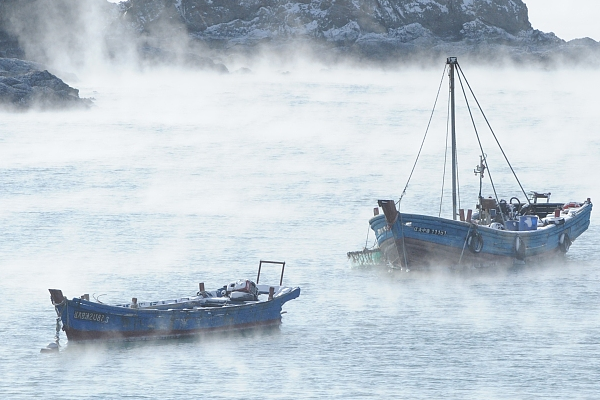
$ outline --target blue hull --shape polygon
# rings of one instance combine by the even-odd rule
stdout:
[[[370,225],[376,235],[377,240],[386,261],[394,265],[412,268],[438,265],[447,266],[482,266],[500,264],[512,264],[516,261],[534,261],[556,256],[568,251],[568,245],[583,233],[589,226],[592,203],[585,203],[577,212],[565,219],[562,225],[548,225],[536,230],[522,231],[501,230],[466,222],[415,214],[397,213],[397,217],[380,215],[370,219]]]
[[[451,219],[398,212],[394,200],[379,200],[378,205],[385,215],[379,215],[379,208],[374,209],[375,217],[370,220],[370,226],[375,232],[378,243],[386,261],[396,267],[449,266],[481,266],[538,260],[566,253],[571,245],[589,226],[592,205],[590,197],[584,202],[550,203],[550,193],[525,192],[465,76],[456,57],[447,57],[444,75],[448,72],[450,94],[448,108],[446,145],[452,144],[444,153],[451,156],[452,206]],[[479,163],[473,170],[479,181],[479,190],[475,211],[460,209],[459,171],[457,157],[455,111],[455,92],[463,93],[480,149]],[[469,103],[469,96],[474,100],[504,158],[513,174],[523,194],[527,197],[527,203],[521,203],[518,197],[511,197],[509,201],[498,198],[498,193],[489,173],[487,158]],[[423,140],[399,203],[408,187],[429,130],[429,123]],[[488,176],[494,196],[482,197],[484,175]],[[461,90],[456,91],[455,83],[459,84]],[[444,159],[444,175],[447,166]],[[546,199],[540,203],[537,199]]]
[[[77,298],[70,300],[65,298],[59,304],[55,304],[56,311],[60,317],[68,339],[74,341],[101,339],[125,340],[139,338],[170,338],[194,335],[204,332],[240,329],[261,326],[281,324],[281,313],[283,304],[300,296],[300,287],[285,289],[271,300],[233,303],[217,306],[211,306],[170,309],[139,309],[108,305]]]

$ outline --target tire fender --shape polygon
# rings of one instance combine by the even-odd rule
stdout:
[[[469,248],[470,251],[476,254],[480,253],[482,250],[484,245],[482,236],[479,232],[475,231],[474,231],[469,234],[469,235],[467,239],[467,244]]]
[[[571,239],[567,233],[563,232],[560,236],[558,246],[559,250],[563,253],[567,253],[572,243]]]

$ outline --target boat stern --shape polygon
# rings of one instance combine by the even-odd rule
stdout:
[[[51,297],[51,301],[54,306],[58,306],[64,302],[65,298],[61,290],[59,289],[48,289],[50,293]]]

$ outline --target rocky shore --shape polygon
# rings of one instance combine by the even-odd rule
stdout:
[[[69,86],[60,79],[46,70],[40,65],[35,63],[12,58],[0,58],[0,107],[20,111],[36,108],[45,110],[78,107],[89,107],[93,102],[89,99],[80,98],[78,90]]]
[[[117,4],[102,0],[0,0],[0,103],[18,109],[27,109],[36,104],[45,109],[89,105],[92,101],[79,98],[78,91],[47,71],[46,65],[52,65],[56,59],[67,60],[71,65],[84,66],[90,57],[101,58],[109,64],[174,65],[223,73],[229,73],[228,63],[251,62],[266,55],[286,60],[300,55],[324,63],[346,62],[382,65],[425,64],[443,59],[450,54],[473,63],[488,64],[508,63],[548,68],[563,64],[595,66],[600,58],[600,44],[589,38],[565,41],[552,34],[534,29],[530,24],[526,4],[521,0],[246,0],[233,2],[226,0],[129,0]]]
[[[323,62],[351,61],[380,64],[409,63],[424,63],[443,58],[450,53],[480,63],[513,62],[549,66],[567,63],[596,62],[599,44],[591,39],[567,42],[550,33],[541,32],[530,25],[526,4],[521,0],[247,0],[233,3],[227,0],[129,0],[119,4],[119,13],[128,29],[150,40],[166,37],[165,33],[181,32],[194,43],[202,43],[207,54],[252,56],[269,52],[285,56],[301,51]]]

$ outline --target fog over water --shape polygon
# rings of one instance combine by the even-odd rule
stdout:
[[[598,213],[593,211],[590,229],[575,242],[566,257],[548,265],[494,272],[442,273],[391,272],[384,268],[352,268],[345,255],[374,241],[367,224],[378,199],[400,197],[426,127],[445,62],[428,69],[366,70],[305,64],[253,67],[253,73],[221,75],[182,69],[110,70],[77,73],[81,97],[95,97],[95,107],[87,111],[0,113],[0,271],[0,330],[4,345],[0,350],[0,392],[7,398],[201,398],[214,397],[275,398],[358,398],[382,396],[397,398],[597,398],[597,373],[600,367],[600,271]],[[550,191],[554,201],[600,200],[600,149],[597,113],[599,83],[596,70],[495,69],[461,65],[526,190]],[[188,340],[85,346],[71,346],[63,334],[60,354],[39,354],[54,336],[55,316],[47,288],[60,288],[69,298],[88,292],[106,302],[161,299],[194,293],[199,281],[214,289],[241,277],[255,278],[259,259],[286,260],[285,284],[302,286],[301,297],[286,304],[281,329],[266,333],[206,337]],[[442,180],[447,88],[444,84],[423,154],[402,204],[404,211],[437,213]],[[462,102],[458,106],[462,206],[474,207],[479,183],[472,171],[480,159]],[[500,196],[508,199],[519,192],[488,138],[483,140]],[[448,213],[450,191],[447,183],[443,210]],[[275,270],[266,272],[265,281],[279,279]]]

